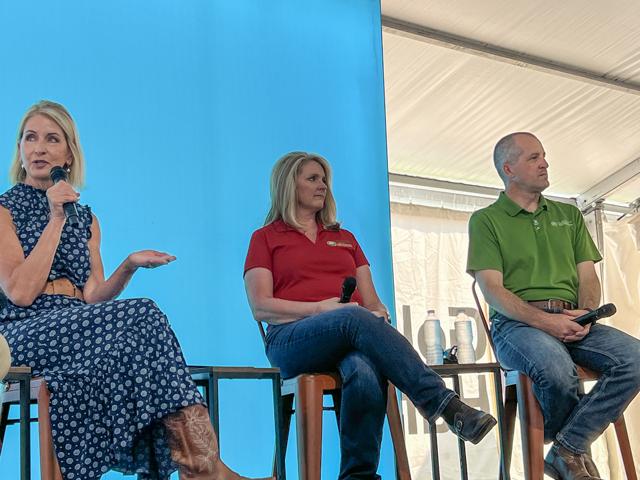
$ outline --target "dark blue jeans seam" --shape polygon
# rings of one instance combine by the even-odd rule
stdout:
[[[441,402],[436,410],[432,416],[427,419],[428,422],[432,423],[436,421],[442,414],[447,405],[453,397],[457,396],[455,392],[450,391],[447,395]]]
[[[501,340],[519,356],[520,358],[526,360],[521,363],[528,363],[526,354],[525,354],[513,343],[509,340],[503,336],[501,336]],[[535,365],[531,365],[532,372],[535,376],[539,373]],[[500,336],[496,332],[493,337]],[[520,373],[525,373],[524,371]]]
[[[520,358],[525,360],[522,364],[531,363],[527,361],[527,356],[514,344],[505,337],[501,337],[501,340],[519,356]],[[523,372],[518,372],[524,374],[531,379],[531,381],[535,383],[532,377],[533,376],[538,376],[539,372],[536,366],[532,364],[530,367],[532,376],[528,375],[527,373]],[[541,406],[546,405],[546,401],[543,389],[539,389],[538,395],[542,398],[538,398],[538,401]],[[494,332],[494,337],[499,336],[498,332]]]
[[[576,420],[581,414],[604,390],[611,377],[606,376],[600,383],[597,391],[593,395],[589,394],[588,400],[576,410],[572,414],[567,422],[563,426],[561,430],[556,437],[557,441],[567,448],[575,453],[585,453],[586,450],[583,450],[576,447],[567,440],[566,432],[570,431]],[[609,358],[619,367],[622,363],[615,357],[611,355],[607,352],[596,349],[577,346],[576,349],[600,354]]]
[[[616,357],[612,355],[608,352],[606,351],[593,348],[586,348],[582,346],[575,346],[574,349],[586,351],[600,354],[609,358],[617,365],[615,366],[619,366],[622,364],[617,357]]]
[[[602,382],[598,391],[588,397],[590,398],[577,410],[573,412],[568,422],[564,424],[561,430],[556,437],[557,441],[567,448],[575,453],[585,453],[587,449],[580,449],[569,442],[566,438],[566,430],[570,430],[575,422],[575,419],[579,417],[583,410],[589,406],[600,394],[610,379],[607,376]]]
[[[339,330],[339,327],[328,327],[327,329],[320,332],[308,334],[303,337],[291,340],[282,341],[274,340],[270,340],[267,336],[267,343],[266,347],[268,348],[273,346],[276,347],[289,346],[298,344],[302,342],[307,341],[314,338],[326,335],[327,331],[335,330]],[[302,319],[297,321],[304,320]]]

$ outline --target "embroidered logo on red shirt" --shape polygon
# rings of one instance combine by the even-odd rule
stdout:
[[[354,248],[352,244],[351,243],[341,242],[331,241],[327,241],[326,244],[331,247],[338,247],[349,248],[353,249]]]

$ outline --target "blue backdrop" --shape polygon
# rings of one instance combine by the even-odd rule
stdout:
[[[131,250],[154,247],[177,255],[178,261],[165,268],[139,272],[123,295],[153,297],[168,315],[191,364],[267,366],[260,338],[246,301],[242,278],[243,262],[251,232],[261,226],[268,206],[268,178],[275,159],[290,150],[308,150],[325,155],[333,165],[339,218],[358,238],[372,264],[375,283],[384,302],[393,309],[380,12],[379,0],[193,0],[178,2],[173,0],[88,2],[80,0],[36,0],[0,3],[0,155],[8,171],[18,121],[27,107],[44,97],[65,104],[76,118],[87,160],[87,185],[80,200],[92,206],[102,224],[105,270],[112,271]],[[226,382],[221,389],[221,445],[224,460],[245,475],[266,475],[270,468],[273,434],[269,386],[258,382]],[[325,416],[324,479],[337,477],[338,449],[335,419]],[[17,478],[17,427],[10,427],[0,460],[1,478]],[[379,473],[391,477],[394,463],[387,440]],[[294,437],[290,443],[288,474],[297,478]],[[122,478],[114,472],[105,478]]]

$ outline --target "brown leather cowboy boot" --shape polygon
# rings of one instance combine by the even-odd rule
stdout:
[[[555,480],[602,480],[600,477],[592,476],[587,470],[584,464],[583,455],[574,453],[558,444],[554,444],[546,456],[544,463],[544,473]]]
[[[248,480],[229,469],[220,459],[217,437],[210,422],[207,410],[203,405],[192,405],[167,416],[164,421],[167,431],[172,460],[179,465],[179,480]]]
[[[601,476],[600,475],[593,459],[590,455],[589,453],[586,453],[582,454],[584,464],[586,469],[589,474],[593,477],[599,478]]]

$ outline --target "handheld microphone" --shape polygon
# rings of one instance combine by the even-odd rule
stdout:
[[[346,277],[343,282],[342,288],[342,292],[338,303],[349,303],[352,295],[356,287],[357,282],[354,277]]]
[[[74,227],[80,225],[80,223],[76,205],[75,202],[67,202],[63,204],[63,210],[68,223]],[[63,181],[67,181],[67,172],[61,166],[56,166],[51,169],[50,173],[50,177],[54,184]]]
[[[598,319],[602,318],[609,317],[615,314],[617,310],[613,303],[609,303],[602,306],[596,309],[576,318],[575,321],[582,326],[585,326],[590,323],[595,323]]]

